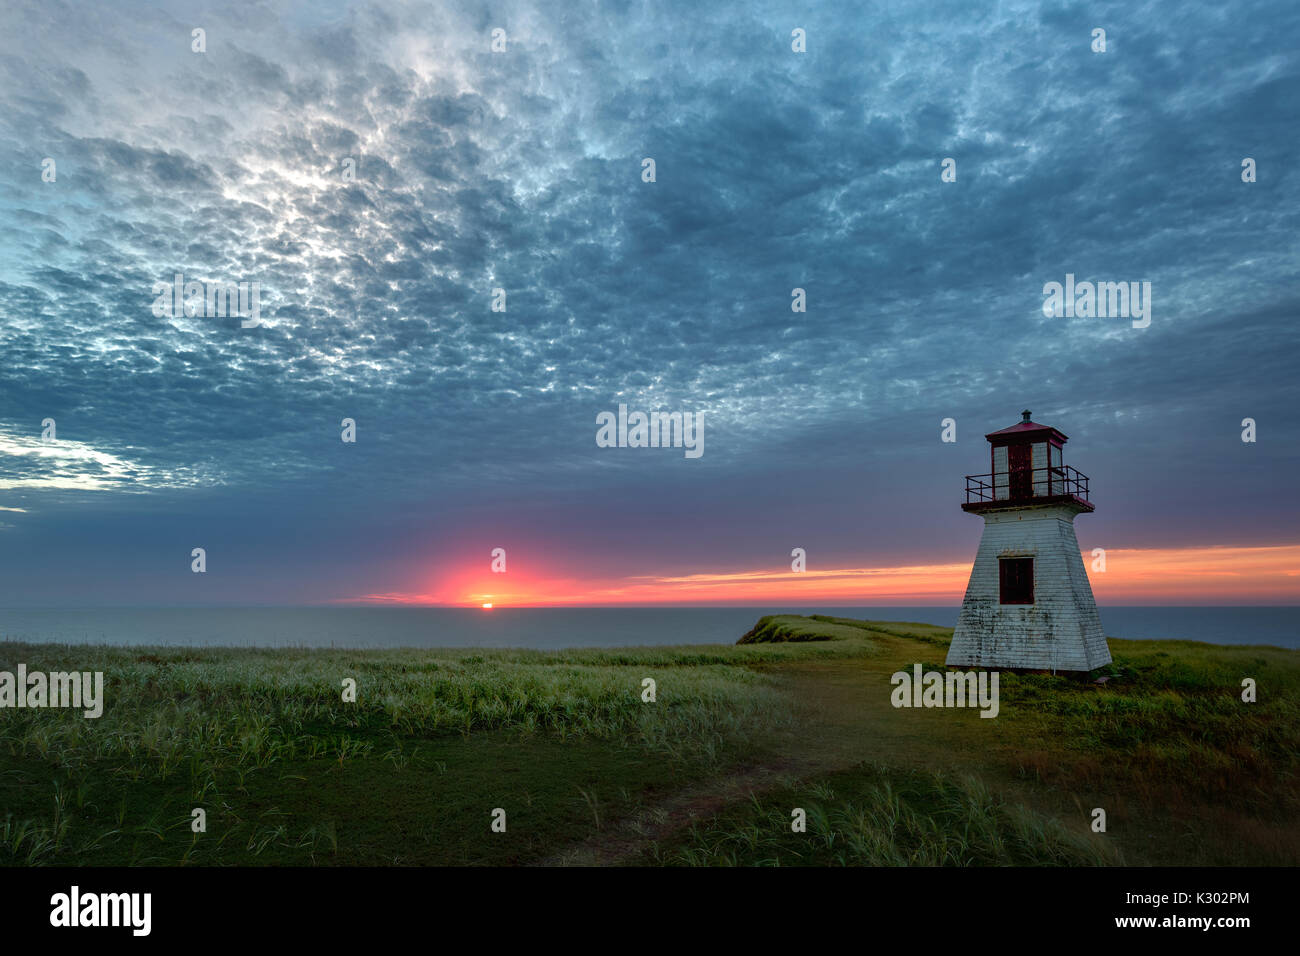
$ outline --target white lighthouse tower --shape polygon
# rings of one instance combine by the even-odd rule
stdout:
[[[965,511],[983,516],[985,526],[946,662],[950,666],[1088,672],[1111,661],[1073,526],[1075,515],[1095,510],[1088,498],[1088,478],[1062,462],[1062,448],[1068,438],[1055,428],[1034,423],[1026,409],[1020,423],[985,435],[991,446],[991,474],[967,476]]]

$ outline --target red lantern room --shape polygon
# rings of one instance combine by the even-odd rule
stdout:
[[[1091,512],[1095,509],[1088,499],[1088,478],[1073,468],[1063,465],[1062,452],[1067,437],[1054,427],[1034,423],[1026,409],[1020,423],[985,435],[991,446],[991,473],[966,477],[966,501],[961,507],[968,512],[984,512],[1003,508],[1053,504],[1073,504],[1081,511]]]

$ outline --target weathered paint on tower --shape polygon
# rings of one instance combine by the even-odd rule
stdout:
[[[962,509],[982,516],[986,523],[946,662],[949,666],[1062,671],[1090,671],[1111,661],[1073,526],[1075,516],[1095,510],[1088,498],[1088,478],[1062,462],[1062,449],[1067,437],[1054,428],[1033,423],[1027,410],[1019,424],[986,435],[991,445],[991,473],[967,477],[967,500]]]

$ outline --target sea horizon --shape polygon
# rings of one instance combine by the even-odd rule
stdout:
[[[697,605],[511,606],[507,607],[332,605],[202,606],[182,605],[0,608],[0,640],[34,643],[264,647],[400,648],[464,647],[545,649],[734,643],[763,616],[771,614],[815,614],[887,621],[909,621],[952,628],[961,608],[957,605],[881,605],[829,606],[773,603],[758,605]],[[1266,645],[1300,649],[1300,605],[1117,605],[1098,607],[1106,637],[1127,639],[1190,640],[1227,645]]]

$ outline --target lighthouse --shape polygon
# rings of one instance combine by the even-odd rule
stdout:
[[[1054,427],[1036,424],[1027,409],[1019,423],[985,435],[991,447],[990,473],[966,476],[966,499],[961,509],[984,518],[983,532],[946,662],[947,666],[1086,672],[1110,663],[1111,659],[1074,530],[1075,516],[1095,510],[1089,499],[1088,478],[1061,460],[1067,436]]]

